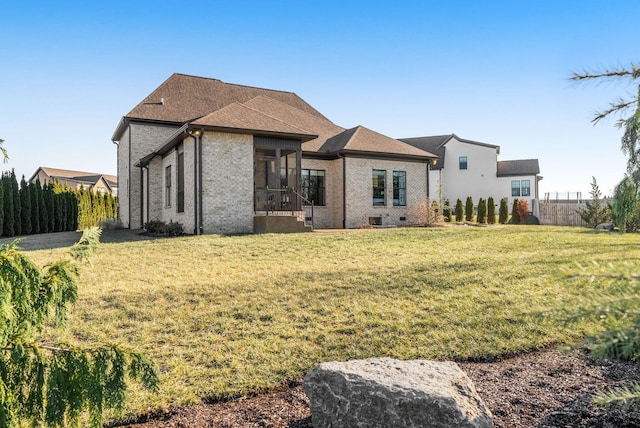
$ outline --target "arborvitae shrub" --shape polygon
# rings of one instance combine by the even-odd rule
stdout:
[[[508,221],[509,214],[508,213],[508,202],[507,198],[502,198],[500,202],[499,213],[499,223],[502,224],[506,224]]]
[[[482,198],[480,198],[478,204],[478,210],[477,219],[478,223],[485,224],[486,224],[487,220],[486,215],[487,217],[487,210],[486,201]]]
[[[496,219],[495,218],[495,203],[493,197],[489,197],[487,201],[487,220],[488,224],[494,224]]]
[[[518,199],[514,199],[511,212],[511,223],[514,224],[518,224],[520,223],[520,219],[517,208],[518,204]]]
[[[21,220],[22,234],[26,235],[32,233],[31,218],[31,199],[30,190],[28,185],[23,175],[20,184],[20,189],[21,211]]]
[[[12,193],[13,189],[10,176],[6,173],[3,173],[1,181],[3,189],[3,225],[2,232],[3,236],[11,237],[16,235],[14,227],[15,222],[14,215],[14,198]]]
[[[39,186],[35,183],[30,183],[29,188],[31,199],[31,212],[32,218],[31,222],[32,226],[32,233],[36,234],[40,233],[40,213],[39,215],[40,206],[37,188]]]
[[[443,209],[443,216],[445,221],[450,222],[452,217],[452,212],[449,199],[445,199]]]
[[[456,222],[460,222],[463,220],[464,216],[464,211],[462,201],[458,198],[456,203],[455,210],[455,214]]]
[[[474,213],[474,206],[472,197],[468,196],[466,200],[465,207],[465,220],[470,222],[473,221]]]
[[[22,221],[21,212],[22,210],[20,193],[18,183],[14,172],[12,169],[11,174],[11,182],[13,199],[14,211],[14,230],[16,235],[22,235]]]

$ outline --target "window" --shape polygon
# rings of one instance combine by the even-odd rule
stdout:
[[[515,180],[511,181],[511,191],[512,197],[519,197],[520,195],[520,181],[518,180]]]
[[[301,169],[302,187],[302,195],[316,206],[326,206],[325,193],[325,171],[323,170]]]
[[[386,170],[373,170],[373,206],[385,206],[386,204],[385,186],[386,182]]]
[[[467,156],[460,156],[459,159],[459,169],[462,170],[466,170],[468,166],[468,163]]]
[[[530,180],[522,180],[521,183],[521,196],[530,196],[531,192],[530,187]]]
[[[172,179],[171,174],[171,165],[170,165],[166,167],[165,172],[165,206],[167,207],[171,207],[171,183]]]
[[[406,206],[406,171],[393,171],[393,206]]]
[[[182,145],[180,145],[177,151],[178,152],[177,161],[177,212],[181,213],[184,212],[184,156],[184,150]]]

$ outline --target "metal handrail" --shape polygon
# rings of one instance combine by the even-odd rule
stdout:
[[[291,211],[291,215],[296,215],[296,212],[304,211],[304,224],[313,227],[313,203],[291,188],[280,188],[274,189],[268,188],[256,189],[255,206],[255,211],[264,211],[268,217],[270,213]]]

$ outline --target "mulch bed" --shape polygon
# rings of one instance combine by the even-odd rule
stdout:
[[[590,400],[594,392],[605,388],[626,385],[633,381],[640,381],[640,364],[607,360],[593,360],[580,352],[564,353],[553,350],[543,350],[495,362],[485,363],[458,363],[473,381],[480,395],[493,414],[495,426],[499,428],[546,427],[576,428],[580,427],[617,428],[640,427],[640,409],[614,410],[606,411],[592,407]],[[125,426],[132,428],[184,427],[209,427],[234,428],[238,427],[312,428],[308,399],[302,390],[302,384],[298,382],[271,393],[222,403],[197,405],[172,409],[164,413],[147,416],[146,421]]]

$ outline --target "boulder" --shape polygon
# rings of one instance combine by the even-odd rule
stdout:
[[[304,389],[310,401],[313,428],[336,427],[360,427],[364,428],[383,427],[401,428],[406,427],[456,427],[460,428],[493,427],[492,416],[477,393],[473,384],[463,371],[454,362],[437,362],[425,360],[402,361],[388,358],[374,358],[376,359],[321,363],[304,377]]]
[[[601,223],[597,225],[596,226],[595,228],[599,230],[606,230],[613,231],[614,229],[614,224],[612,223]]]

